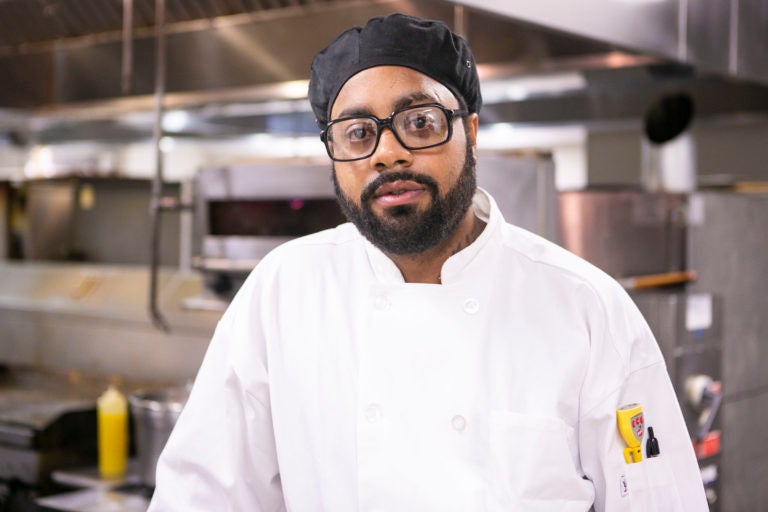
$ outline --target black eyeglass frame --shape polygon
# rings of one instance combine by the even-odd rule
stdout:
[[[438,103],[426,103],[428,104],[411,105],[395,110],[386,118],[382,119],[372,115],[359,115],[343,117],[329,121],[324,129],[320,132],[320,138],[323,143],[330,158],[336,162],[348,162],[362,160],[369,157],[375,153],[379,143],[383,128],[389,128],[395,137],[399,144],[410,151],[432,148],[445,144],[451,140],[453,132],[453,121],[457,118],[462,118],[470,113],[466,110],[462,109],[450,109]],[[404,143],[397,132],[392,123],[395,116],[402,112],[425,107],[436,107],[445,114],[448,125],[446,139],[441,142],[425,146],[410,146]],[[370,119],[376,123],[377,129],[376,139],[370,152],[363,156],[347,159],[342,159],[336,158],[331,154],[331,150],[328,144],[328,131],[331,126],[340,122],[347,121],[354,119]]]

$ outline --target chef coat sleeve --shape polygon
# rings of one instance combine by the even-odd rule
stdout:
[[[263,331],[260,327],[260,312],[258,295],[259,277],[252,274],[241,289],[219,323],[195,381],[194,387],[158,462],[155,492],[148,512],[240,511],[259,512],[285,511],[272,424],[266,349]]]
[[[708,510],[701,476],[684,420],[661,353],[652,333],[636,306],[622,290],[615,293],[615,298],[603,306],[592,343],[589,367],[583,388],[579,430],[580,456],[584,475],[593,482],[595,490],[594,511],[704,512]],[[642,462],[627,464],[622,451],[626,446],[618,431],[616,410],[624,404],[639,403],[643,408],[646,433],[642,443],[643,458]],[[660,456],[646,458],[647,429],[650,425],[660,445]]]

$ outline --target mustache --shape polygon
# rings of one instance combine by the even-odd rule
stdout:
[[[378,188],[387,183],[403,180],[406,181],[412,181],[424,185],[435,197],[438,192],[438,185],[435,179],[429,176],[408,171],[396,171],[381,174],[369,184],[365,188],[361,193],[361,204],[366,204],[368,200],[372,198]]]

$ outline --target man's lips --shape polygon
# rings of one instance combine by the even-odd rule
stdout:
[[[376,203],[382,206],[393,206],[405,204],[417,200],[425,191],[425,186],[413,181],[405,180],[397,180],[397,181],[386,183],[377,188],[373,198]]]

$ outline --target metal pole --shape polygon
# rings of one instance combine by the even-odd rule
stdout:
[[[180,187],[180,202],[179,206],[180,216],[179,260],[179,270],[186,273],[190,271],[192,267],[191,262],[192,247],[193,225],[194,220],[192,210],[192,205],[194,197],[194,185],[192,181],[182,181]]]
[[[132,78],[133,68],[133,0],[123,0],[123,17],[122,50],[122,66],[121,85],[122,95],[130,94]]]
[[[738,20],[739,14],[739,0],[731,0],[730,9],[729,42],[729,71],[732,75],[736,75],[739,70],[738,62],[739,48],[739,24]]]
[[[678,46],[677,51],[679,60],[685,63],[688,59],[688,0],[679,0],[678,7]]]
[[[458,5],[454,5],[454,32],[458,35],[465,39],[468,39],[467,31],[467,27],[466,12],[464,6]]]
[[[163,134],[162,122],[163,116],[163,98],[165,90],[165,62],[166,58],[165,37],[165,0],[156,0],[155,6],[156,54],[155,109],[154,139],[155,159],[155,174],[152,184],[150,211],[152,226],[149,303],[150,315],[155,326],[170,333],[170,327],[160,311],[157,304],[158,286],[158,274],[160,259],[161,200],[163,191],[163,156],[161,148],[161,141]]]

